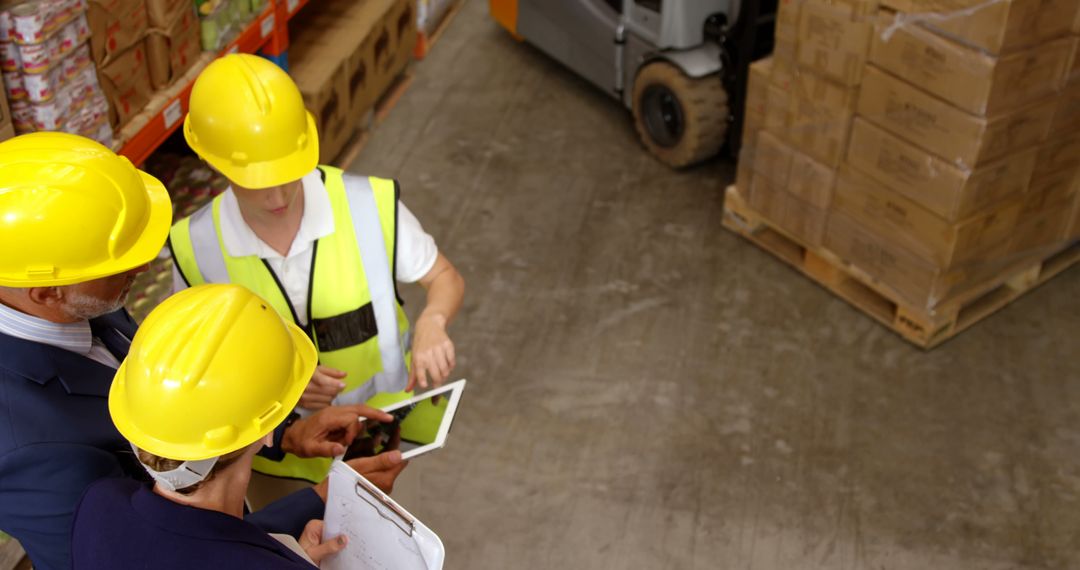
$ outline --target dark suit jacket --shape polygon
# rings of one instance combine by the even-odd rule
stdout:
[[[76,504],[91,482],[109,476],[148,480],[144,469],[135,461],[128,444],[112,424],[107,405],[107,396],[115,370],[67,350],[0,334],[0,529],[18,539],[38,570],[67,570],[70,566],[70,528]],[[321,518],[325,506],[313,491],[304,489],[248,517],[265,530],[298,536],[309,519]],[[123,359],[137,326],[125,310],[121,310],[91,321],[93,326],[112,338],[103,339],[118,358]]]
[[[86,493],[75,514],[72,536],[72,568],[76,570],[119,570],[143,568],[157,570],[188,570],[202,568],[281,570],[311,570],[316,568],[250,522],[223,513],[178,504],[155,494],[151,485],[123,479],[106,479],[94,483]]]

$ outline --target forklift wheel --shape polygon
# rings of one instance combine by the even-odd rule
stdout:
[[[724,142],[728,121],[727,96],[720,76],[716,74],[698,78],[689,78],[673,65],[666,62],[656,62],[647,65],[640,71],[634,84],[633,101],[633,112],[636,128],[643,143],[652,154],[669,166],[679,168],[691,165],[717,154]]]

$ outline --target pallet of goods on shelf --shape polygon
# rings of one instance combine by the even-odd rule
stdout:
[[[1080,39],[1071,26],[1080,16],[1076,0],[953,2],[960,10],[943,13],[930,11],[942,3],[915,0],[784,0],[779,5],[774,56],[751,66],[741,152],[735,186],[727,191],[725,224],[923,347],[940,343],[1076,262],[1080,187]]]
[[[147,39],[147,53],[151,83],[155,89],[163,89],[185,73],[198,59],[202,53],[200,24],[194,4],[189,0],[146,0],[148,21],[150,26]]]
[[[251,16],[242,27],[234,29],[221,40],[228,40],[217,51],[201,51],[193,63],[179,75],[175,52],[170,55],[170,82],[166,87],[155,92],[141,111],[118,133],[119,151],[137,164],[141,163],[180,126],[187,109],[191,88],[199,73],[216,58],[227,53],[255,53],[265,48],[275,47],[279,50],[284,43],[280,28],[276,25],[278,5],[263,0],[249,3],[252,7]],[[168,5],[177,0],[161,0],[160,11],[166,15],[170,13]],[[155,4],[152,0],[148,7],[153,14]],[[174,42],[170,47],[174,50],[179,46]]]
[[[92,33],[86,16],[87,5],[78,0],[35,0],[7,6],[0,12],[0,66],[10,110],[10,121],[16,133],[44,130],[57,130],[83,135],[108,145],[113,144],[113,132],[108,120],[108,104],[97,74],[88,42]],[[0,125],[7,123],[9,118],[6,109]]]
[[[92,54],[102,88],[110,107],[110,121],[115,131],[119,130],[144,108],[154,91],[150,78],[146,45],[146,33],[148,26],[146,6],[144,0],[89,0],[88,20],[90,25]]]
[[[320,161],[330,163],[342,151],[358,129],[363,128],[378,100],[392,87],[411,61],[417,35],[414,3],[408,0],[376,0],[360,3],[349,0],[328,0],[310,4],[298,13],[290,28],[289,68],[304,97],[305,103],[314,116],[320,136]]]

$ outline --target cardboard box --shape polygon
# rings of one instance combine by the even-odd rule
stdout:
[[[752,163],[752,167],[757,176],[768,178],[782,187],[786,186],[790,175],[793,151],[789,145],[782,141],[774,134],[766,130],[759,133]]]
[[[1073,48],[1074,38],[1065,38],[1044,44],[1032,49],[996,57],[947,39],[917,25],[908,24],[889,29],[886,22],[875,35],[870,60],[880,68],[941,98],[973,114],[990,116],[1058,92],[1062,87]]]
[[[6,94],[0,90],[0,130],[10,128],[13,130],[14,121],[11,113]]]
[[[847,86],[858,86],[869,49],[871,36],[874,30],[873,3],[845,3],[826,0],[804,0],[800,9],[797,45],[797,61],[799,65],[825,76]]]
[[[861,224],[845,214],[834,210],[830,213],[823,242],[824,247],[870,276],[892,291],[909,306],[925,310],[933,308],[946,299],[994,276],[1009,265],[1003,257],[1009,242],[1003,242],[986,251],[987,260],[970,263],[948,269],[941,269],[931,262],[905,248],[894,240],[875,232],[874,227]]]
[[[1075,203],[1075,197],[1071,196],[1065,200],[1047,204],[1043,209],[1022,220],[1013,231],[1008,248],[1008,255],[1015,259],[1029,256],[1042,257],[1065,245],[1068,236]]]
[[[417,34],[415,9],[411,0],[397,0],[383,22],[384,31],[389,33],[389,44],[384,44],[381,34],[376,35],[374,62],[378,73],[374,86],[381,95],[387,88],[394,83],[400,73],[405,69],[412,58],[417,39]]]
[[[970,170],[960,168],[905,141],[858,117],[853,126],[848,162],[875,179],[949,221],[965,219],[1013,194],[1021,193],[1026,189],[1035,165],[1036,148],[1005,157]]]
[[[807,203],[819,209],[827,209],[832,201],[836,172],[835,170],[817,161],[808,155],[794,149],[792,156],[790,173],[786,187],[787,191]]]
[[[795,41],[787,39],[778,39],[774,45],[772,57],[773,62],[772,69],[771,81],[781,87],[787,89],[791,86],[796,70],[796,54]]]
[[[394,8],[402,2],[393,0],[373,0],[361,3],[350,0],[326,0],[301,11],[290,23],[290,71],[299,86],[310,111],[315,115],[320,135],[320,161],[327,162],[336,157],[385,89],[396,76],[384,76],[376,66],[381,63],[389,73],[393,66],[376,60],[376,47],[381,46],[384,59],[392,63],[397,56],[391,50],[397,20],[390,20],[405,13]],[[415,14],[409,2],[407,28],[411,28],[415,44]]]
[[[1056,112],[1052,120],[1049,137],[1065,136],[1080,132],[1080,82],[1067,87],[1060,95]]]
[[[764,122],[765,128],[779,132],[784,132],[790,127],[791,123],[790,117],[793,100],[790,90],[771,82],[767,88]]]
[[[794,45],[798,32],[800,14],[800,10],[803,0],[778,0],[775,29],[774,34],[775,43],[780,43],[782,39]]]
[[[119,129],[133,116],[143,110],[153,92],[148,71],[145,42],[141,41],[122,52],[111,55],[111,63],[98,67],[98,77],[104,94],[110,105],[110,122],[115,129]]]
[[[0,140],[7,140],[15,135],[15,123],[11,116],[11,107],[8,106],[8,96],[0,90]]]
[[[775,187],[797,198],[800,202],[821,210],[827,209],[830,203],[834,181],[833,170],[796,149],[773,133],[763,130],[758,133],[753,153],[746,156],[754,173],[754,178],[765,178]]]
[[[1074,199],[1072,210],[1071,220],[1065,233],[1064,238],[1067,241],[1080,240],[1080,193]]]
[[[773,57],[753,62],[750,67],[746,92],[745,115],[744,125],[752,116],[756,116],[763,125],[765,115],[768,87],[773,67]]]
[[[1066,79],[1066,84],[1073,84],[1080,83],[1080,39],[1078,37],[1074,47],[1073,54]]]
[[[107,64],[120,54],[144,40],[148,26],[147,12],[144,0],[88,0],[87,17],[91,32],[91,50],[95,63]]]
[[[992,2],[981,0],[971,0],[944,3],[934,0],[927,2],[920,0],[885,0],[886,4],[905,12],[938,12],[940,17],[924,18],[926,25],[965,44],[996,54],[1034,46],[1069,33],[1071,25],[1080,5],[1074,0],[999,0]]]
[[[1080,165],[1080,134],[1073,133],[1044,143],[1039,149],[1033,173],[1033,178],[1039,177]]]
[[[334,46],[319,43],[315,44],[293,43],[290,49],[290,73],[298,85],[307,108],[314,116],[320,144],[320,163],[331,163],[341,151],[354,130],[356,125],[349,125],[348,103],[349,99],[346,65],[347,53]]]
[[[803,72],[796,75],[790,102],[788,126],[785,131],[777,131],[801,150],[829,167],[835,168],[842,160],[846,152],[857,101],[858,88],[851,88],[838,84],[812,73]]]
[[[177,20],[180,14],[184,12],[190,11],[194,13],[194,3],[190,0],[145,0],[147,19],[150,27],[161,28],[167,28],[173,25]]]
[[[1022,196],[1014,197],[985,212],[959,222],[949,222],[906,197],[848,167],[842,167],[838,175],[832,203],[833,211],[842,213],[864,226],[877,228],[880,233],[939,268],[945,269],[986,255],[1008,239],[1019,218],[1024,201]]]
[[[822,208],[817,208],[785,190],[775,182],[760,176],[755,171],[753,179],[753,189],[750,194],[749,203],[754,210],[778,227],[811,246],[821,246],[829,211]]]
[[[750,67],[746,96],[740,154],[740,161],[745,157],[752,157],[753,150],[756,140],[757,132],[764,128],[766,104],[773,59],[770,57],[753,63]],[[749,193],[749,187],[739,187]],[[748,162],[745,168],[750,168]]]
[[[374,51],[373,47],[376,40],[375,36],[369,36],[361,46],[350,54],[346,61],[346,71],[348,75],[348,88],[349,96],[348,105],[351,121],[360,126],[366,115],[375,105],[381,94],[376,86],[377,77],[374,71]]]
[[[881,0],[881,6],[900,12],[905,12],[913,14],[935,13],[944,14],[954,12],[958,10],[969,9],[985,2],[987,0]]]
[[[1044,139],[1048,132],[1058,104],[1052,99],[1037,102],[990,119],[967,113],[903,81],[889,75],[871,66],[866,71],[858,105],[858,114],[885,129],[964,168],[971,168],[981,163],[1036,145]]]
[[[321,45],[324,55],[345,64],[339,72],[345,75],[346,95],[345,111],[352,128],[358,126],[373,106],[397,78],[411,59],[417,38],[416,13],[412,2],[408,0],[373,0],[365,2],[355,2],[351,0],[326,0],[318,4],[316,10],[304,10],[290,22],[293,46]],[[290,60],[296,59],[296,55],[290,52]]]
[[[1024,194],[1023,207],[1021,214],[1021,221],[1033,217],[1053,204],[1064,202],[1069,200],[1078,193],[1078,186],[1080,186],[1080,167],[1075,167],[1064,170],[1034,177],[1029,185],[1028,191]]]
[[[193,7],[190,3],[187,8],[172,15],[175,19],[164,28],[153,28],[148,32],[147,43],[148,65],[152,84],[155,89],[163,89],[185,73],[201,55],[200,31],[199,22]]]

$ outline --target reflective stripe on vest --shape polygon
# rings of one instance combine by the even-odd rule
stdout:
[[[325,184],[334,216],[334,233],[318,240],[314,246],[308,302],[309,323],[307,330],[319,349],[320,363],[346,371],[346,388],[334,402],[338,404],[366,402],[381,407],[410,396],[402,391],[407,383],[407,352],[410,340],[408,322],[397,299],[393,271],[396,232],[397,194],[393,180],[344,175],[340,169],[321,167],[325,175]],[[210,204],[174,226],[171,238],[177,265],[191,286],[207,282],[229,282],[245,285],[270,303],[282,316],[296,322],[297,317],[281,285],[265,261],[255,256],[232,257],[226,253],[220,231],[220,195]],[[255,469],[264,473],[319,481],[326,475],[330,459],[303,460],[290,455],[280,463],[256,458]]]

